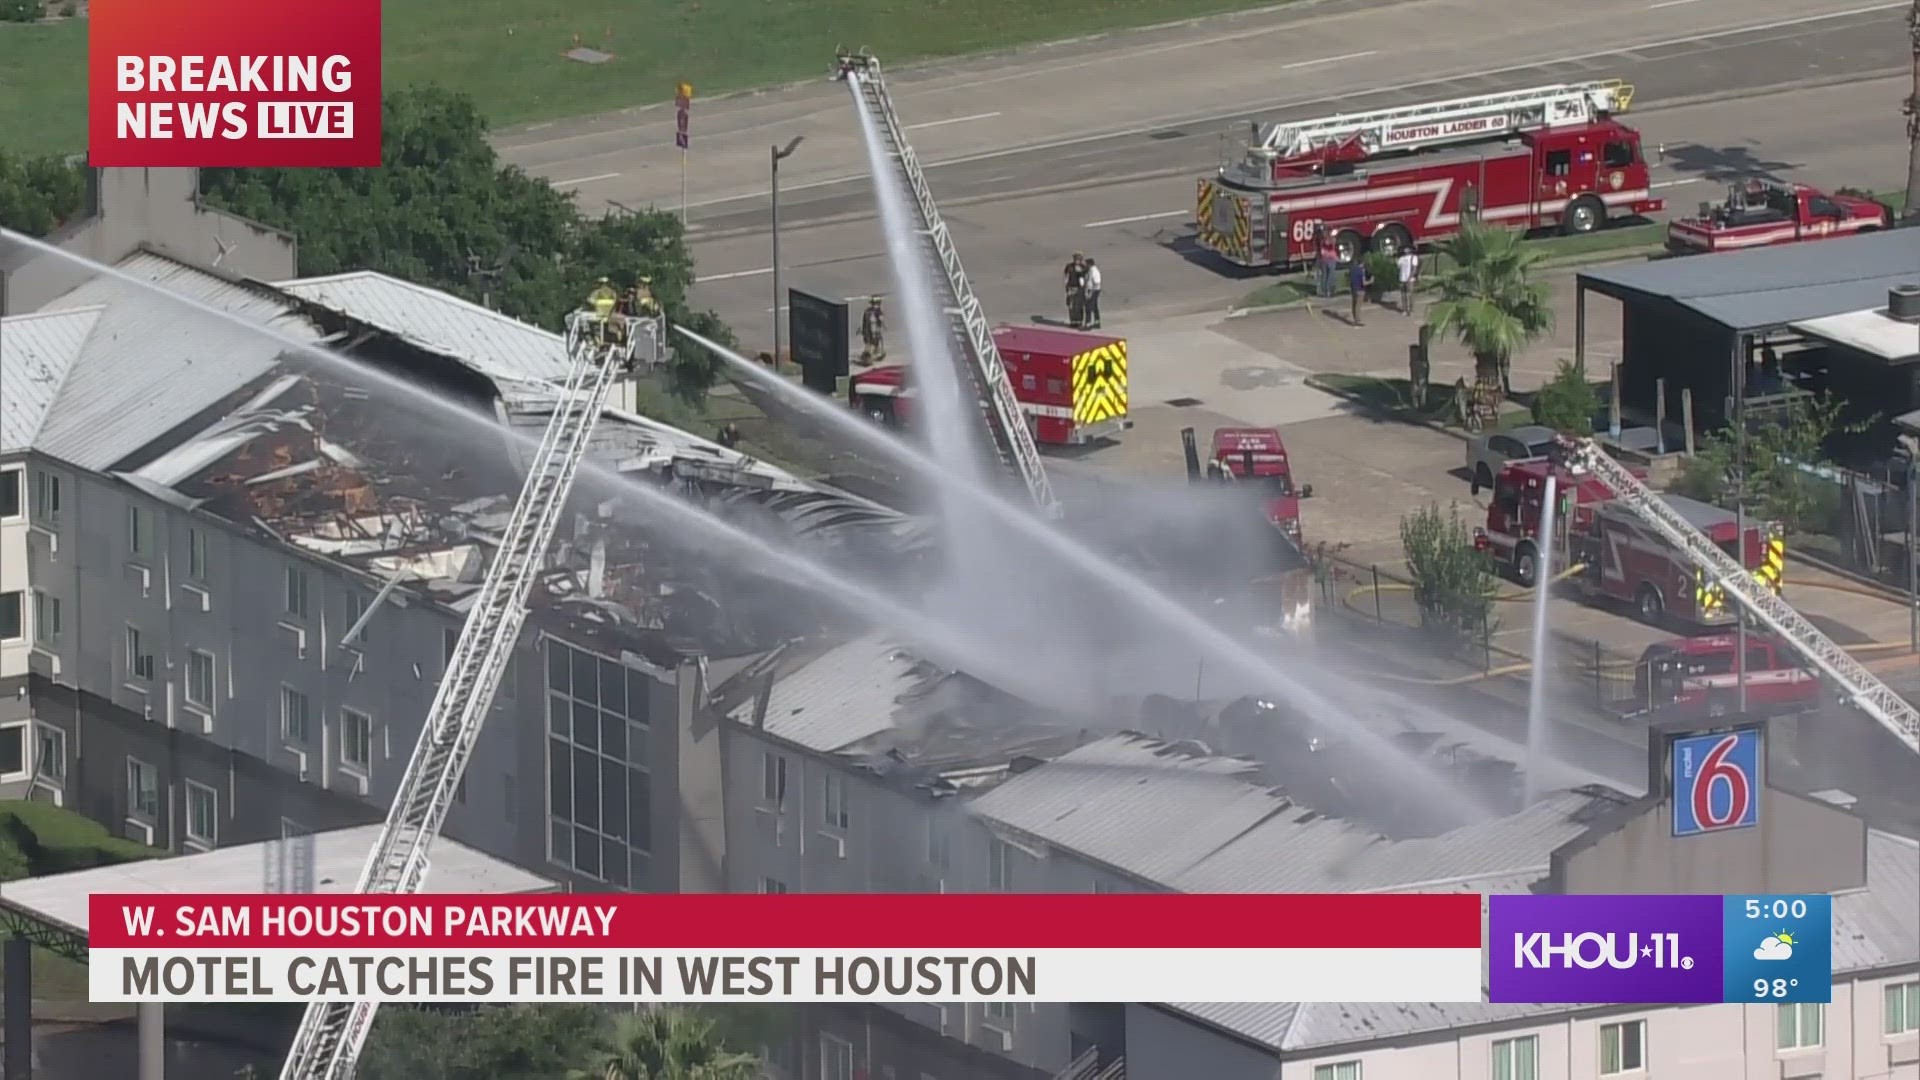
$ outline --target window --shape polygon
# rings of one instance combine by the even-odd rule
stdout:
[[[1782,1051],[1817,1048],[1823,1045],[1822,1018],[1822,1005],[1815,1003],[1780,1004],[1778,1011],[1776,1046]]]
[[[309,700],[305,694],[289,687],[283,687],[281,695],[281,729],[283,742],[304,744],[310,741],[310,723]]]
[[[185,697],[189,704],[208,709],[212,708],[215,700],[215,659],[212,653],[200,650],[192,650],[188,652]]]
[[[1361,1080],[1360,1061],[1349,1061],[1315,1066],[1313,1076],[1315,1080]]]
[[[1012,888],[1013,847],[997,837],[989,839],[989,865],[988,870],[989,890],[999,892],[1011,892]]]
[[[128,511],[128,549],[131,556],[151,556],[153,547],[153,523],[151,511],[137,506],[129,506]]]
[[[780,755],[769,752],[763,754],[763,787],[762,800],[764,805],[783,809],[787,785],[787,760]]]
[[[157,817],[159,812],[159,784],[157,771],[152,765],[131,757],[128,760],[127,775],[129,812],[150,817]]]
[[[1809,199],[1809,213],[1813,218],[1838,220],[1844,217],[1837,204],[1830,199],[1823,197],[1816,196]]]
[[[1015,1003],[1004,1001],[989,1001],[984,1004],[983,1016],[987,1021],[1012,1022],[1015,1018]]]
[[[290,566],[285,569],[285,591],[284,606],[287,614],[303,619],[307,617],[309,608],[308,599],[308,578],[305,568]]]
[[[548,694],[547,802],[549,858],[555,863],[619,889],[643,887],[651,841],[651,785],[647,769],[649,680],[645,674],[550,638],[545,641]]]
[[[852,1043],[823,1032],[820,1037],[821,1068],[820,1073],[821,1080],[854,1080],[854,1049]]]
[[[759,892],[763,894],[786,894],[790,892],[789,887],[784,883],[770,877],[761,879],[759,888]]]
[[[35,769],[37,775],[56,784],[64,784],[67,774],[66,737],[63,729],[42,724],[37,727],[38,745]]]
[[[461,628],[443,628],[442,634],[443,648],[443,665],[450,665],[457,647],[460,638]]]
[[[20,478],[21,469],[0,470],[0,519],[10,519],[19,517],[22,511]]]
[[[351,642],[342,643],[358,648],[364,648],[372,637],[372,620],[366,618],[372,597],[357,591],[350,595],[350,615],[343,634],[359,627]],[[363,625],[362,619],[367,619]]]
[[[823,811],[823,824],[832,829],[845,830],[849,824],[849,819],[847,791],[844,779],[830,771],[824,774],[822,789]]]
[[[1920,980],[1886,987],[1884,993],[1884,1033],[1889,1036],[1908,1034],[1920,1031]]]
[[[950,836],[947,822],[937,816],[928,820],[927,837],[927,861],[930,866],[940,869],[947,869],[950,864]]]
[[[61,507],[61,486],[59,476],[37,471],[32,475],[32,511],[34,519],[44,524],[53,524],[57,522]]]
[[[370,767],[372,722],[370,716],[351,710],[341,710],[341,763],[348,768],[364,771]]]
[[[1538,1036],[1526,1036],[1510,1039],[1494,1041],[1492,1048],[1492,1080],[1539,1080],[1538,1063]]]
[[[1605,168],[1612,169],[1628,168],[1635,164],[1635,146],[1629,142],[1607,142],[1603,149],[1603,164]]]
[[[194,580],[205,581],[207,574],[207,538],[205,532],[197,528],[189,528],[187,534],[188,575]]]
[[[185,784],[187,810],[186,833],[188,841],[211,848],[217,845],[217,791],[212,787],[189,780]]]
[[[1546,175],[1554,177],[1564,177],[1569,175],[1571,171],[1571,150],[1557,150],[1548,153],[1545,160],[1545,169]]]
[[[24,594],[19,591],[0,592],[0,641],[10,641],[20,639],[24,634],[22,606]]]
[[[59,598],[51,596],[44,592],[36,590],[33,595],[34,603],[34,631],[36,643],[45,646],[56,644],[61,632],[61,607]]]
[[[24,723],[0,728],[0,774],[9,777],[23,777],[29,772],[27,762],[29,725]]]
[[[1600,1031],[1600,1062],[1599,1073],[1603,1076],[1623,1074],[1640,1070],[1645,1067],[1644,1040],[1644,1020],[1602,1025]]]
[[[139,628],[129,625],[125,631],[125,655],[126,667],[129,677],[144,680],[152,680],[154,673],[154,661],[152,655],[144,650],[143,636]]]

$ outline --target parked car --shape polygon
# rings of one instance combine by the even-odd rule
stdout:
[[[1495,477],[1506,462],[1547,456],[1555,443],[1557,434],[1552,428],[1536,425],[1528,425],[1504,431],[1475,435],[1467,443],[1465,464],[1472,481],[1472,491],[1476,496],[1481,489],[1493,487]]]

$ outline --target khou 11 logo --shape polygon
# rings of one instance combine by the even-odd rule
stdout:
[[[1717,1003],[1723,1001],[1723,902],[1720,896],[1653,896],[1497,895],[1490,897],[1489,1000],[1496,1003]]]

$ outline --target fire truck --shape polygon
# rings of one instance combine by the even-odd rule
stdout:
[[[1830,195],[1807,185],[1760,180],[1730,186],[1726,200],[1717,206],[1702,202],[1698,215],[1671,221],[1666,239],[1669,250],[1678,254],[1728,251],[1815,239],[1838,238],[1891,227],[1893,216],[1890,207],[1872,199],[1839,192]]]
[[[1075,447],[1111,436],[1132,426],[1128,411],[1127,342],[1122,338],[1049,327],[1002,325],[991,331],[1015,395],[1031,426],[1036,443]],[[849,380],[849,401],[853,408],[885,424],[901,424],[910,420],[915,392],[906,365],[890,365],[855,371]]]
[[[1572,564],[1585,567],[1574,583],[1589,597],[1631,604],[1642,620],[1658,626],[1669,620],[1704,627],[1728,625],[1736,619],[1720,587],[1683,553],[1666,542],[1627,506],[1614,504],[1615,492],[1595,477],[1549,458],[1508,463],[1497,476],[1485,526],[1475,531],[1476,546],[1492,555],[1518,583],[1531,588],[1541,576],[1541,520],[1546,481],[1553,474],[1557,488],[1555,563],[1550,574]],[[1662,496],[1669,508],[1745,566],[1777,594],[1784,578],[1784,540],[1778,527],[1762,522],[1749,523],[1742,538],[1733,512],[1679,496]]]
[[[1312,495],[1312,485],[1296,487],[1291,472],[1289,458],[1280,432],[1273,428],[1220,428],[1213,432],[1205,468],[1207,478],[1223,482],[1253,481],[1263,496],[1269,521],[1297,543],[1302,537],[1299,500]],[[1201,474],[1192,429],[1183,429],[1182,436],[1187,449],[1190,480],[1198,480]]]
[[[1658,212],[1665,202],[1653,197],[1639,133],[1612,118],[1628,109],[1634,89],[1617,80],[1555,85],[1291,123],[1256,125],[1244,158],[1199,181],[1196,220],[1199,244],[1238,267],[1281,267],[1314,261],[1318,231],[1325,229],[1344,264],[1370,249],[1392,257],[1410,245],[1425,245],[1454,233],[1464,217],[1532,230],[1553,225],[1568,233],[1589,233],[1616,219]]]

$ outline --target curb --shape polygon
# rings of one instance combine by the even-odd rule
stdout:
[[[1817,557],[1808,555],[1789,546],[1787,556],[1790,561],[1798,562],[1849,581],[1868,590],[1881,599],[1903,606],[1909,603],[1909,596],[1883,582],[1856,571]]]

